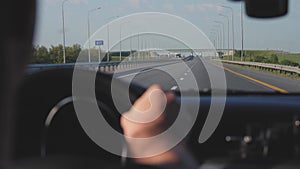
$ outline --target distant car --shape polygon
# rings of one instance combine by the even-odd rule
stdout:
[[[182,58],[182,56],[179,52],[179,54],[176,54],[177,59],[178,58]]]

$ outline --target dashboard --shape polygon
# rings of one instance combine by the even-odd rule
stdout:
[[[199,143],[198,140],[213,100],[209,94],[200,95],[200,104],[198,116],[190,132],[185,139],[188,148],[196,160],[202,168],[300,168],[299,158],[300,152],[300,95],[266,94],[239,94],[235,95],[227,94],[226,99],[224,112],[218,126],[210,138],[205,143]],[[54,168],[60,168],[61,164],[65,168],[85,168],[86,161],[90,161],[90,168],[97,168],[99,165],[104,166],[120,166],[121,157],[109,153],[96,145],[87,135],[83,130],[79,123],[71,100],[58,107],[52,120],[51,125],[46,126],[45,122],[51,111],[60,101],[72,96],[72,69],[57,69],[39,72],[29,75],[25,78],[24,82],[20,89],[18,103],[18,121],[15,157],[23,167],[25,162],[42,164],[40,160],[51,163],[55,163]],[[193,107],[199,100],[194,95],[182,97],[179,93],[176,98],[189,107]],[[118,121],[120,116],[110,115],[107,112],[106,120],[117,130],[122,132],[121,128]],[[133,92],[138,97],[145,89],[132,84]],[[213,101],[217,103],[225,98],[223,96],[217,96]],[[111,105],[109,97],[105,96],[105,105]],[[185,113],[188,113],[193,110],[187,109]],[[108,75],[100,74],[100,76],[110,77]],[[103,105],[99,104],[100,109],[103,109]],[[107,78],[107,83],[112,79]],[[102,96],[96,96],[101,99]],[[104,112],[110,110],[104,109]]]

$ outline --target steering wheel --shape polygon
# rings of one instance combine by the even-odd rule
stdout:
[[[48,118],[50,113],[53,108],[58,108],[57,105],[64,99],[72,97],[72,86],[73,68],[61,68],[59,69],[51,69],[34,73],[25,77],[18,93],[19,97],[17,108],[18,113],[17,132],[16,155],[20,157],[25,156],[35,156],[41,154],[41,144],[43,144],[45,132],[45,122]],[[111,83],[113,79],[116,87],[120,96],[129,96],[131,101],[133,102],[140,96],[141,96],[146,89],[135,84],[130,84],[129,92],[126,88],[125,90],[126,83],[118,79],[114,79],[112,75],[99,72],[97,72],[95,82],[95,92],[98,105],[103,115],[107,121],[112,127],[120,132],[122,132],[119,122],[121,115],[117,110],[113,102],[111,94]],[[82,76],[87,75],[93,72],[86,70],[82,70]],[[128,110],[131,107],[127,107]]]

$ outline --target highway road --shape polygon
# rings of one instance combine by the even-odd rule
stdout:
[[[202,59],[196,58],[190,61],[170,64],[152,67],[148,67],[117,73],[114,76],[125,81],[130,82],[137,83],[143,86],[147,87],[153,84],[160,84],[164,90],[187,90],[191,89],[205,91],[211,88],[211,86],[217,86],[221,88],[224,88],[230,91],[238,91],[261,92],[295,93],[294,92],[300,93],[300,80],[268,73],[247,69],[239,66],[224,64],[223,65],[219,62],[208,59]],[[208,75],[208,71],[211,76],[220,76],[219,81],[214,81],[214,83],[219,83],[213,85]],[[195,79],[198,87],[193,86],[191,83]],[[221,77],[223,71],[225,74],[226,80]]]

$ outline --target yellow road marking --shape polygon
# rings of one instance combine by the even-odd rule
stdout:
[[[247,79],[255,82],[269,88],[279,92],[281,93],[288,94],[288,91],[285,90],[278,87],[272,85],[265,82],[263,82],[259,80],[253,78],[243,74],[239,73],[228,68],[222,67],[218,65],[211,63],[214,65],[218,67],[222,68],[227,71],[239,76],[243,77]]]

